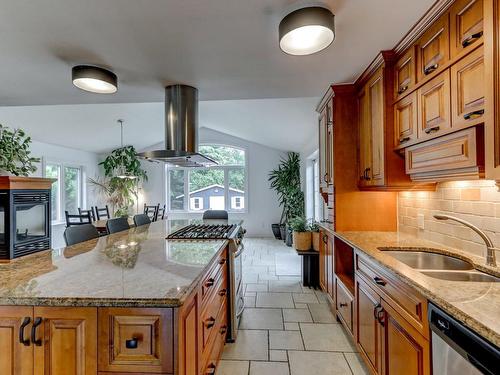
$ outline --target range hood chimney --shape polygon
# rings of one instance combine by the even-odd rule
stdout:
[[[204,167],[218,164],[214,160],[198,153],[198,90],[190,86],[177,84],[165,87],[165,149],[139,153],[138,156],[147,160],[167,163],[183,167]]]

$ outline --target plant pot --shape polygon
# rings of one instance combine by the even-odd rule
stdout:
[[[312,247],[315,251],[319,251],[320,245],[320,233],[318,232],[312,232]]]
[[[287,226],[286,229],[286,235],[285,244],[290,247],[292,246],[293,242],[293,237],[291,228]]]
[[[311,238],[312,240],[311,232],[295,232],[294,230],[293,235],[293,241],[294,247],[297,251],[298,250],[306,251],[311,249],[311,243],[312,245]]]
[[[275,239],[279,240],[282,239],[281,235],[280,224],[272,224],[272,231],[275,238]]]
[[[280,239],[284,241],[285,243],[286,239],[286,228],[284,224],[280,224],[279,229],[280,227]]]

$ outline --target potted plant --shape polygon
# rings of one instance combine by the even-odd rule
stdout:
[[[0,124],[0,175],[28,176],[36,171],[37,167],[33,164],[40,162],[39,158],[32,157],[30,150],[31,138],[21,129],[17,129],[13,130]]]
[[[315,251],[319,251],[320,243],[320,239],[319,226],[315,221],[311,219],[311,221],[309,225],[309,229],[312,235],[312,247]]]
[[[293,232],[293,244],[296,250],[306,251],[311,249],[311,233],[309,230],[309,226],[306,219],[302,216],[298,216],[291,219],[289,225]]]
[[[293,152],[287,153],[287,158],[281,160],[278,168],[270,172],[269,176],[270,186],[277,192],[279,205],[283,208],[280,220],[279,226],[282,238],[290,247],[292,243],[292,238],[291,231],[285,227],[291,218],[304,215],[304,195],[301,189],[300,176],[300,154]]]

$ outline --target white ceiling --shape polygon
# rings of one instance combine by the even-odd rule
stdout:
[[[0,105],[14,105],[159,102],[163,100],[163,87],[170,83],[184,83],[199,87],[201,100],[282,98],[293,97],[319,97],[329,83],[350,82],[361,72],[380,50],[392,48],[435,0],[328,0],[324,2],[336,15],[336,41],[326,50],[313,56],[297,57],[285,55],[278,49],[277,30],[280,19],[288,12],[304,5],[313,5],[313,1],[295,0],[16,0],[0,0],[0,46],[1,53],[0,86]],[[83,63],[98,64],[112,68],[119,77],[120,85],[118,94],[108,96],[86,93],[73,87],[70,78],[71,66]],[[84,122],[71,116],[65,119],[68,127]],[[84,118],[91,118],[93,114],[83,113]],[[155,118],[160,126],[160,111]],[[134,112],[138,119],[144,115]],[[119,116],[126,117],[126,110]]]
[[[104,104],[22,106],[0,107],[0,124],[15,128],[21,128],[27,131],[34,140],[99,153],[103,153],[120,146],[120,130],[116,119],[124,119],[124,144],[132,144],[139,150],[164,141],[164,103],[135,103],[115,104]],[[282,150],[302,151],[304,147],[317,139],[317,117],[315,107],[320,98],[292,98],[286,99],[245,100],[227,101],[204,101],[199,103],[199,125],[248,140]]]

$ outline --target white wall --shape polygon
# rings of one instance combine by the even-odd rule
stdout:
[[[272,237],[271,224],[279,222],[281,211],[278,205],[276,193],[270,189],[268,179],[269,171],[276,168],[285,152],[202,127],[199,132],[199,143],[215,143],[236,146],[246,149],[246,154],[248,166],[248,200],[247,213],[229,215],[234,218],[242,218],[248,236],[261,237]],[[160,164],[154,164],[147,162],[143,162],[143,166],[148,170],[149,181],[143,185],[142,200],[154,204],[165,201],[165,181],[164,166]],[[163,143],[147,148],[150,149],[163,148]],[[168,217],[185,216],[187,214],[172,214]],[[196,218],[202,214],[188,214]]]

